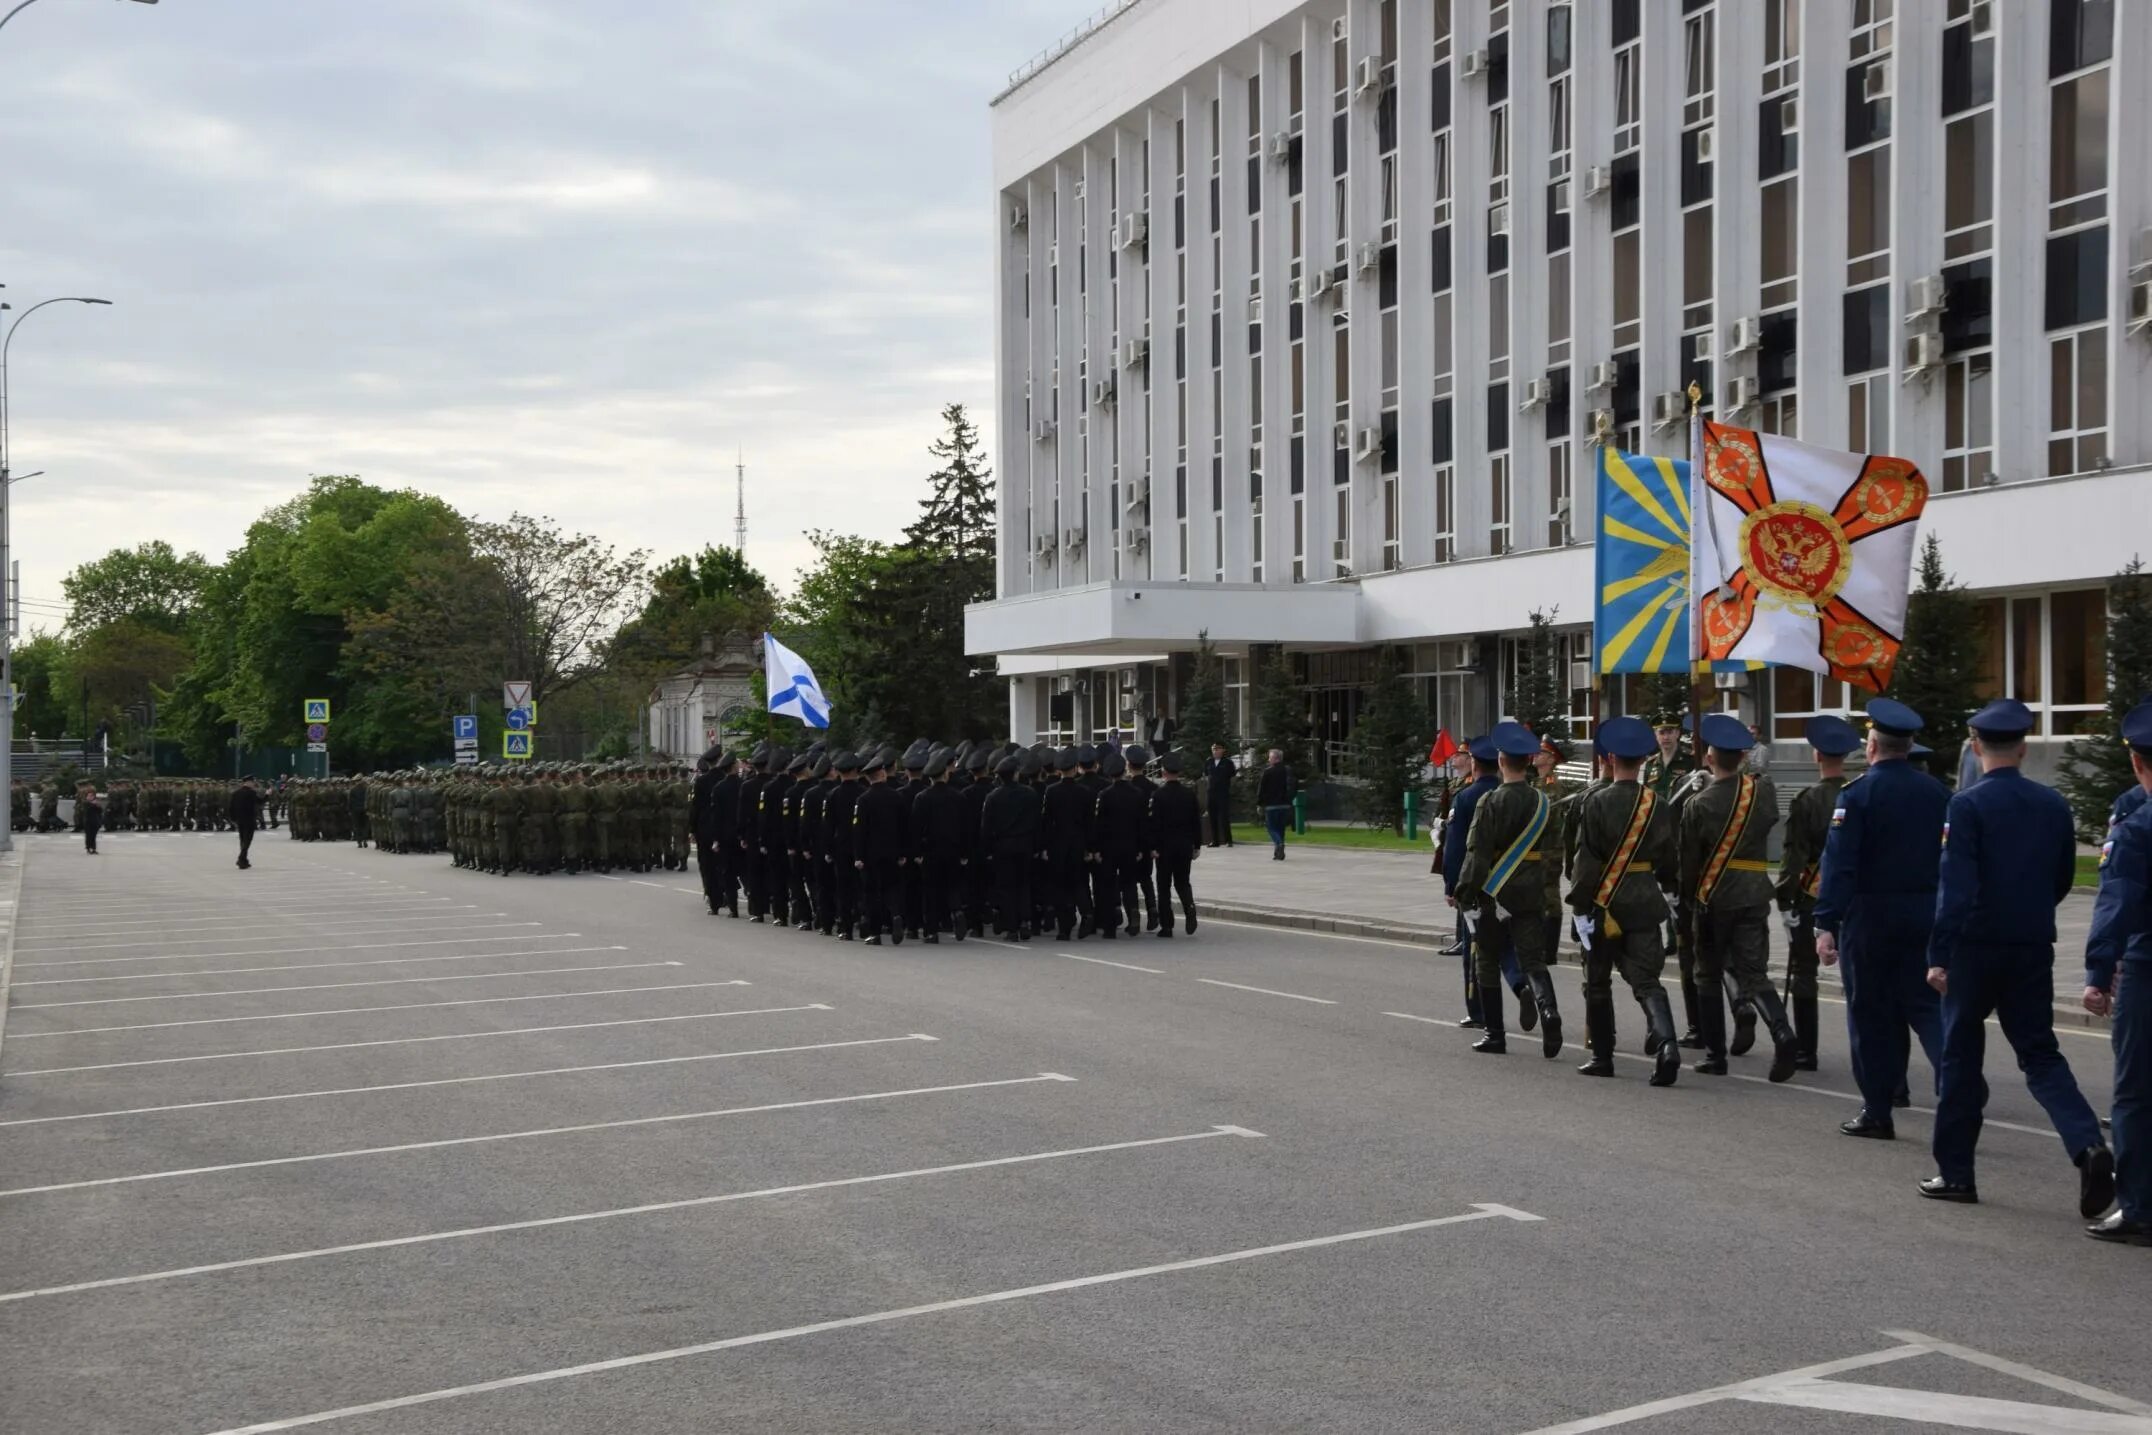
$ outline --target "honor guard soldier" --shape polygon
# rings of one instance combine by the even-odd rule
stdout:
[[[921,783],[906,792],[911,799],[911,829],[914,834],[923,942],[938,945],[940,931],[954,919],[954,938],[961,942],[966,934],[966,920],[958,907],[966,848],[964,825],[966,813],[961,793],[950,784],[952,752],[938,747],[926,756]]]
[[[2111,1014],[2114,1067],[2112,1134],[2118,1181],[2119,1209],[2087,1229],[2090,1237],[2109,1242],[2152,1247],[2152,802],[2141,801],[2109,831],[2101,859],[2101,879],[2086,948],[2085,1008],[2097,1015]],[[2127,713],[2122,726],[2140,796],[2152,794],[2152,701]]]
[[[1927,983],[1942,995],[1943,1060],[1932,1144],[1939,1174],[1920,1183],[1920,1194],[1943,1202],[1976,1203],[1974,1156],[1988,1090],[1982,1071],[1986,1019],[1995,1014],[2028,1084],[2080,1171],[2080,1214],[2098,1218],[2115,1199],[2115,1161],[2057,1043],[2053,1028],[2055,911],[2075,882],[2075,822],[2068,803],[2056,790],[2025,778],[2020,769],[2034,716],[2022,702],[2006,699],[1990,703],[1970,720],[1983,777],[1951,798],[1943,831],[1939,893],[1928,951]]]
[[[735,824],[740,881],[746,892],[749,921],[766,922],[766,914],[759,835],[761,816],[761,792],[770,774],[770,747],[763,741],[752,750],[738,792],[738,806]]]
[[[1601,723],[1597,741],[1610,775],[1581,799],[1572,822],[1576,847],[1570,906],[1579,919],[1586,952],[1585,1002],[1591,1060],[1578,1070],[1588,1076],[1612,1077],[1616,1031],[1610,978],[1617,968],[1647,1017],[1646,1050],[1657,1059],[1651,1085],[1668,1087],[1676,1082],[1682,1061],[1670,1003],[1662,981],[1666,954],[1663,939],[1666,902],[1657,875],[1675,862],[1676,834],[1670,807],[1640,781],[1642,764],[1654,745],[1651,731],[1640,719],[1625,716]]]
[[[1092,847],[1098,863],[1095,918],[1102,938],[1113,939],[1124,921],[1126,936],[1133,937],[1140,933],[1140,898],[1136,867],[1148,858],[1150,847],[1145,835],[1148,802],[1131,777],[1130,765],[1121,754],[1110,752],[1101,757],[1100,769],[1107,782],[1097,798],[1092,818]]]
[[[1702,1074],[1727,1075],[1727,1008],[1720,993],[1723,985],[1760,1008],[1775,1045],[1769,1080],[1781,1084],[1793,1076],[1798,1050],[1795,1034],[1768,974],[1769,920],[1772,890],[1765,853],[1779,811],[1771,778],[1748,771],[1747,756],[1756,739],[1736,718],[1722,713],[1705,715],[1699,727],[1710,781],[1682,807],[1679,842],[1680,886],[1691,921],[1705,1057],[1693,1068]]]
[[[1499,723],[1489,737],[1497,752],[1501,785],[1481,798],[1474,808],[1458,890],[1459,900],[1476,908],[1475,971],[1481,992],[1499,991],[1500,960],[1505,948],[1512,953],[1537,1002],[1544,1057],[1558,1057],[1562,1043],[1559,1011],[1547,963],[1543,919],[1547,886],[1537,866],[1547,858],[1540,845],[1550,829],[1551,804],[1535,783],[1532,762],[1540,741],[1519,723]],[[1501,1001],[1483,1002],[1485,1033],[1472,1049],[1492,1055],[1506,1052]]]
[[[1843,718],[1823,714],[1806,721],[1804,737],[1812,749],[1819,779],[1794,797],[1788,814],[1783,857],[1776,896],[1788,932],[1788,951],[1786,999],[1796,1035],[1798,1071],[1816,1071],[1819,1019],[1814,911],[1820,883],[1822,855],[1839,792],[1845,786],[1845,757],[1862,744],[1858,732]]]
[[[833,921],[824,924],[825,935],[833,930],[841,941],[852,942],[859,915],[859,894],[858,871],[854,866],[853,839],[857,803],[864,789],[858,777],[864,760],[856,752],[842,751],[835,756],[832,764],[839,782],[825,800],[821,847],[823,860],[830,870],[834,896]]]
[[[869,785],[854,811],[854,869],[860,876],[866,945],[881,945],[881,934],[886,926],[892,945],[901,945],[904,935],[904,911],[905,875],[913,845],[910,820],[910,806],[905,790],[890,781],[890,772],[897,755],[886,748],[876,754],[867,767]]]
[[[1933,1068],[1941,1065],[1940,997],[1925,981],[1925,956],[1932,928],[1948,789],[1907,760],[1923,718],[1903,703],[1879,697],[1868,704],[1867,771],[1841,789],[1826,842],[1815,915],[1817,955],[1826,966],[1841,961],[1855,1079],[1863,1098],[1863,1110],[1840,1128],[1845,1134],[1869,1139],[1894,1140],[1893,1097],[1906,1079],[1912,1036],[1917,1036]]]
[[[1456,795],[1451,805],[1442,842],[1442,868],[1447,904],[1458,911],[1459,939],[1467,1013],[1461,1026],[1467,1029],[1486,1028],[1489,1005],[1493,1007],[1497,1027],[1501,1025],[1499,986],[1483,989],[1477,980],[1470,904],[1461,899],[1462,875],[1468,852],[1467,838],[1478,803],[1499,785],[1499,754],[1490,737],[1472,738],[1465,746],[1474,763],[1474,780]],[[1523,993],[1523,983],[1513,960],[1505,950],[1501,970],[1505,982],[1518,993],[1520,1004],[1519,1027],[1529,1033],[1536,1023],[1536,1014]]]
[[[1088,862],[1092,849],[1092,815],[1097,799],[1081,779],[1079,751],[1073,747],[1063,747],[1056,756],[1057,778],[1044,788],[1041,799],[1041,835],[1045,856],[1045,904],[1055,920],[1058,941],[1091,935],[1093,928]]]
[[[982,849],[992,866],[998,932],[1014,941],[1029,941],[1030,886],[1039,842],[1040,810],[1037,794],[1019,781],[1022,765],[1017,756],[1004,756],[995,767],[995,785],[982,804]]]
[[[992,755],[986,744],[974,744],[964,759],[967,781],[961,793],[965,805],[966,861],[964,872],[964,915],[970,935],[983,937],[991,904],[991,875],[982,837],[984,803],[992,785],[989,769]]]
[[[1177,893],[1183,910],[1186,933],[1191,935],[1198,929],[1190,876],[1202,837],[1202,823],[1195,795],[1182,781],[1183,763],[1180,753],[1169,751],[1160,759],[1162,779],[1150,796],[1148,818],[1155,864],[1158,901],[1158,937],[1165,939],[1174,936],[1172,902]]]

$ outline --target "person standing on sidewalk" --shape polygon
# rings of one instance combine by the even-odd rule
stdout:
[[[82,783],[78,789],[77,809],[88,855],[98,855],[97,838],[103,824],[104,810],[92,783]]]
[[[1291,804],[1297,791],[1297,783],[1293,770],[1285,763],[1282,749],[1273,748],[1268,751],[1267,765],[1259,779],[1256,803],[1263,814],[1268,834],[1273,846],[1273,860],[1285,861],[1285,835],[1291,816]]]
[[[260,818],[260,798],[252,776],[244,776],[228,802],[227,815],[239,838],[239,852],[236,865],[242,870],[251,868],[249,853]]]
[[[2118,1177],[2119,1209],[2086,1229],[2089,1237],[2108,1242],[2152,1247],[2152,800],[2139,803],[2111,827],[2102,854],[2101,878],[2086,950],[2085,1008],[2096,1015],[2113,1015],[2114,1088],[2112,1114],[2113,1147]],[[2152,702],[2145,702],[2127,714],[2122,725],[2140,795],[2152,795]]]
[[[1938,1173],[1917,1188],[1925,1198],[1964,1204],[1978,1202],[1973,1161],[1988,1089],[1982,1073],[1986,1018],[1994,1013],[2032,1092],[2055,1127],[2080,1174],[2080,1213],[2089,1220],[2100,1216],[2115,1199],[2114,1159],[2057,1043],[2053,1028],[2055,911],[2075,884],[2075,831],[2070,805],[2053,789],[2025,779],[2020,771],[2034,714],[2016,699],[1993,701],[1970,720],[1983,777],[1951,798],[1944,827],[1937,909],[1928,951],[1927,981],[1942,996],[1943,1065],[1932,1139]]]
[[[1232,784],[1238,769],[1229,756],[1224,743],[1212,743],[1211,755],[1204,768],[1207,804],[1208,847],[1233,846],[1231,826]]]

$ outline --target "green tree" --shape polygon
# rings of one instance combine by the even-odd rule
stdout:
[[[731,548],[706,547],[696,554],[679,556],[651,572],[649,594],[640,612],[604,643],[604,667],[645,689],[666,675],[693,661],[705,636],[719,637],[736,632],[754,638],[773,627],[779,606],[766,578]]]
[[[14,711],[15,732],[22,737],[55,738],[66,736],[70,723],[70,711],[54,681],[55,670],[65,664],[66,647],[57,636],[33,629],[29,638],[13,647],[11,662],[14,681],[20,692]]]
[[[1530,629],[1522,644],[1516,686],[1510,701],[1512,715],[1538,736],[1566,740],[1569,735],[1569,706],[1566,676],[1562,668],[1560,647],[1554,625],[1559,609],[1533,610],[1529,614]]]
[[[1176,744],[1199,763],[1208,759],[1212,744],[1217,743],[1233,748],[1234,740],[1226,715],[1223,665],[1206,631],[1199,633],[1189,687],[1182,702]]]
[[[1260,750],[1251,766],[1260,769],[1270,748],[1280,749],[1304,785],[1315,778],[1307,693],[1296,683],[1283,649],[1273,649],[1256,673],[1255,724]]]
[[[1931,532],[1923,542],[1917,568],[1917,581],[1909,599],[1905,637],[1889,681],[1889,696],[1910,706],[1924,718],[1923,739],[1935,750],[1934,771],[1954,774],[1970,716],[1980,707],[1984,644],[1979,605],[1945,567],[1937,538]]]
[[[1360,820],[1371,827],[1386,828],[1403,836],[1407,793],[1424,794],[1428,785],[1426,760],[1430,739],[1430,717],[1394,651],[1385,652],[1377,679],[1364,696],[1353,732],[1353,772],[1358,781],[1356,803]]]
[[[1682,671],[1640,674],[1631,690],[1636,703],[1631,714],[1653,724],[1670,715],[1677,721],[1686,715],[1691,701],[1690,678]]]
[[[100,559],[78,566],[61,581],[70,610],[69,627],[80,633],[122,621],[172,634],[183,633],[214,567],[198,553],[178,554],[167,541],[155,540],[129,548],[114,549]]]
[[[2127,747],[2120,741],[2121,721],[2132,708],[2152,697],[2152,577],[2141,559],[2133,559],[2109,584],[2107,597],[2106,658],[2106,704],[2083,736],[2067,745],[2062,759],[2060,785],[2075,813],[2080,836],[2087,841],[2103,840],[2108,812],[2114,800],[2134,782]]]
[[[921,516],[905,530],[906,545],[940,553],[964,565],[983,559],[986,565],[983,591],[975,592],[975,600],[992,596],[995,543],[995,504],[990,470],[984,463],[978,432],[963,404],[951,403],[941,411],[947,434],[929,446],[929,453],[942,463],[929,477],[930,494],[920,502]],[[979,591],[982,585],[975,579],[969,586]]]

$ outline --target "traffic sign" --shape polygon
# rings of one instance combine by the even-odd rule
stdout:
[[[504,681],[503,694],[503,704],[504,710],[530,707],[533,699],[533,684],[529,681]]]
[[[478,736],[478,718],[474,715],[456,715],[452,720],[454,738],[459,744],[467,741],[475,743]]]
[[[327,724],[331,717],[331,704],[329,699],[304,699],[303,704],[303,721],[309,724]]]
[[[327,742],[311,741],[306,745],[306,750],[310,753],[326,753],[328,749]]]
[[[503,750],[505,758],[518,760],[531,758],[531,736],[528,732],[510,731],[503,734],[504,741]]]
[[[328,734],[328,726],[324,723],[313,723],[308,725],[306,737],[310,743],[322,743],[326,741]]]
[[[475,765],[479,762],[478,753],[474,741],[473,745],[466,747],[458,747],[454,759],[457,766]]]
[[[506,727],[513,732],[526,732],[532,726],[532,718],[528,708],[517,707],[508,710],[504,719]]]

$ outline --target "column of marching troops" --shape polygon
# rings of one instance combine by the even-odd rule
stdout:
[[[238,783],[219,779],[178,778],[142,780],[114,779],[105,790],[103,827],[108,831],[164,831],[223,832],[230,829],[230,804]],[[34,785],[18,779],[11,784],[11,822],[14,831],[48,831],[63,826],[56,809],[62,791],[54,780]],[[261,805],[264,825],[276,826],[288,803],[283,789],[273,786],[263,789]]]
[[[2063,797],[2020,773],[2034,714],[2015,699],[1990,703],[1969,724],[1984,775],[1955,794],[1912,762],[1923,719],[1904,704],[1880,698],[1867,705],[1866,771],[1848,781],[1847,758],[1865,739],[1846,720],[1819,716],[1805,727],[1819,779],[1791,802],[1782,860],[1775,873],[1765,854],[1780,812],[1770,776],[1750,765],[1753,732],[1726,714],[1703,717],[1700,765],[1681,749],[1682,725],[1620,717],[1599,726],[1593,781],[1579,789],[1555,776],[1560,748],[1509,722],[1469,745],[1476,778],[1454,801],[1443,836],[1445,885],[1460,917],[1467,1015],[1478,1053],[1506,1052],[1504,985],[1518,995],[1521,1029],[1538,1028],[1546,1058],[1562,1050],[1562,1017],[1548,973],[1567,918],[1584,951],[1585,1076],[1614,1077],[1617,973],[1642,1010],[1653,1087],[1676,1083],[1685,1047],[1702,1052],[1694,1072],[1721,1076],[1767,1032],[1772,1083],[1817,1069],[1818,964],[1839,966],[1847,1011],[1851,1063],[1863,1106],[1840,1130],[1860,1139],[1894,1140],[1894,1110],[1909,1105],[1908,1064],[1917,1039],[1937,1076],[1933,1150],[1939,1172],[1917,1188],[1931,1200],[1975,1204],[1974,1156],[1988,1090],[1982,1075],[1986,1021],[1993,1016],[2079,1174],[2080,1214],[2100,1219],[2087,1233],[2103,1240],[2152,1246],[2152,802],[2152,702],[2131,713],[2123,728],[2140,784],[2116,802],[2088,950],[2085,1007],[2116,1014],[2113,1148],[2064,1059],[2053,1029],[2055,910],[2076,883],[2075,822]],[[1790,934],[1785,993],[1767,974],[1772,907]],[[1662,975],[1670,945],[1678,957],[1687,1030],[1678,1031]]]

